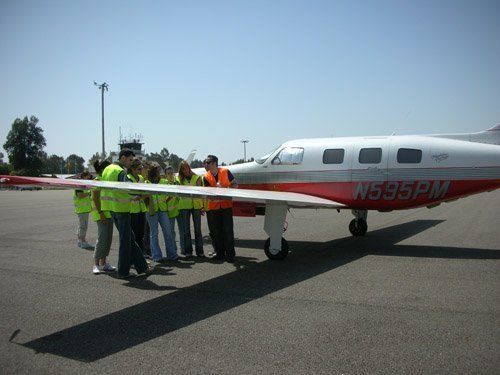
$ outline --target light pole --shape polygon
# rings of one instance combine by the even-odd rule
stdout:
[[[246,162],[246,143],[250,142],[248,141],[250,140],[241,140],[242,144],[243,142],[244,148],[244,162]]]
[[[104,120],[104,91],[108,91],[108,84],[106,83],[105,82],[99,85],[94,80],[94,85],[95,85],[101,90],[102,108],[102,152],[101,157],[103,161],[105,158],[105,141]]]

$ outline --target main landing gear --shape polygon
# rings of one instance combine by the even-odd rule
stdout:
[[[285,204],[267,204],[266,209],[264,227],[265,232],[270,236],[266,241],[264,246],[264,250],[267,257],[272,260],[282,260],[288,255],[289,251],[288,242],[282,237],[285,226],[285,222],[288,206]]]
[[[349,229],[352,235],[355,236],[362,236],[366,234],[368,228],[367,223],[367,210],[352,210],[352,214],[356,217],[352,220],[349,225]]]

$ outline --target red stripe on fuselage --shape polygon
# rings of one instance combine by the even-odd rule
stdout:
[[[420,181],[377,181],[310,183],[279,183],[269,184],[239,185],[240,188],[302,193],[327,199],[344,204],[349,208],[383,210],[390,210],[412,208],[425,206],[482,192],[500,188],[500,180],[424,180]]]

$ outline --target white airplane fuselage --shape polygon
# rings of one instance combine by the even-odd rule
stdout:
[[[240,188],[293,192],[311,195],[335,201],[346,205],[346,208],[384,211],[434,205],[444,201],[452,200],[472,194],[496,189],[500,187],[500,146],[493,144],[479,143],[433,136],[388,136],[384,137],[358,137],[303,139],[286,142],[265,158],[253,162],[229,166],[238,183]]]

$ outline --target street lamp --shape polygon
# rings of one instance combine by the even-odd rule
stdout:
[[[106,83],[105,82],[99,85],[94,80],[94,85],[95,85],[101,90],[102,104],[102,152],[101,157],[103,161],[105,158],[105,141],[104,120],[104,91],[108,91],[108,84]]]
[[[242,161],[246,162],[246,143],[250,142],[248,141],[250,140],[241,140],[242,144],[243,142],[244,148],[244,160]]]

